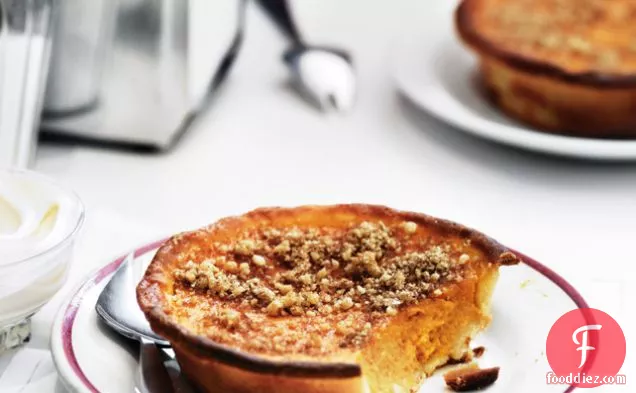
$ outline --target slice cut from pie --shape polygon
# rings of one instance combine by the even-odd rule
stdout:
[[[206,228],[174,236],[159,249],[137,290],[138,301],[153,329],[171,342],[184,373],[202,390],[208,392],[359,392],[388,393],[416,391],[428,375],[449,362],[470,358],[470,340],[490,322],[489,302],[501,265],[517,264],[517,257],[493,240],[464,226],[424,215],[368,205],[336,205],[259,209],[238,217],[225,218]]]

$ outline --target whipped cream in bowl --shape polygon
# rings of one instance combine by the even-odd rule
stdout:
[[[74,243],[84,220],[84,207],[77,195],[44,176],[29,171],[0,169],[0,352],[18,346],[30,337],[30,317],[36,312],[59,290],[66,280]]]

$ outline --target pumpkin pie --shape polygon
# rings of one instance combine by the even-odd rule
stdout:
[[[308,393],[345,392],[395,393],[415,391],[431,373],[447,363],[471,358],[470,341],[490,320],[489,304],[500,266],[519,263],[516,256],[488,237],[464,226],[421,214],[397,211],[384,206],[345,205],[258,209],[241,216],[225,218],[205,228],[174,236],[159,249],[137,289],[138,301],[153,329],[170,341],[183,371],[203,392],[304,392]]]
[[[456,27],[463,42],[477,54],[479,60],[481,80],[489,98],[500,108],[511,116],[536,128],[548,132],[587,137],[614,138],[636,138],[636,22],[636,3],[632,0],[463,0],[456,12]]]

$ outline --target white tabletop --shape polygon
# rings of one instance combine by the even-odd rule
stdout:
[[[391,48],[395,40],[413,35],[424,36],[433,23],[450,23],[450,0],[350,1],[303,0],[294,5],[303,30],[311,42],[339,45],[352,51],[359,78],[359,99],[352,114],[324,116],[297,98],[285,85],[286,70],[279,59],[285,43],[257,9],[250,9],[246,43],[221,98],[171,154],[153,156],[77,147],[40,147],[35,169],[53,176],[79,193],[88,208],[87,224],[80,240],[70,283],[34,320],[34,338],[27,348],[36,356],[20,368],[32,370],[21,379],[1,372],[12,359],[0,358],[0,392],[32,382],[21,392],[62,392],[47,350],[51,321],[61,302],[86,273],[137,245],[173,232],[199,227],[225,215],[240,213],[259,206],[351,202],[379,203],[448,218],[476,228],[552,267],[576,286],[591,305],[609,313],[621,323],[631,346],[623,372],[636,379],[635,341],[636,322],[627,316],[629,299],[636,299],[636,254],[633,250],[636,221],[636,166],[569,161],[520,152],[469,137],[433,120],[398,95],[391,80]],[[202,60],[195,62],[196,83],[203,84],[209,71],[204,61],[206,33],[205,12],[193,12],[193,49]],[[195,0],[194,7],[205,8],[205,0]],[[623,391],[614,385],[607,391]]]

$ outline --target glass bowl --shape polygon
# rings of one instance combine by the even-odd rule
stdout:
[[[0,352],[19,346],[30,338],[30,317],[53,297],[66,281],[71,261],[75,241],[84,221],[84,207],[78,196],[73,192],[64,188],[49,178],[30,171],[7,169],[0,169]]]

